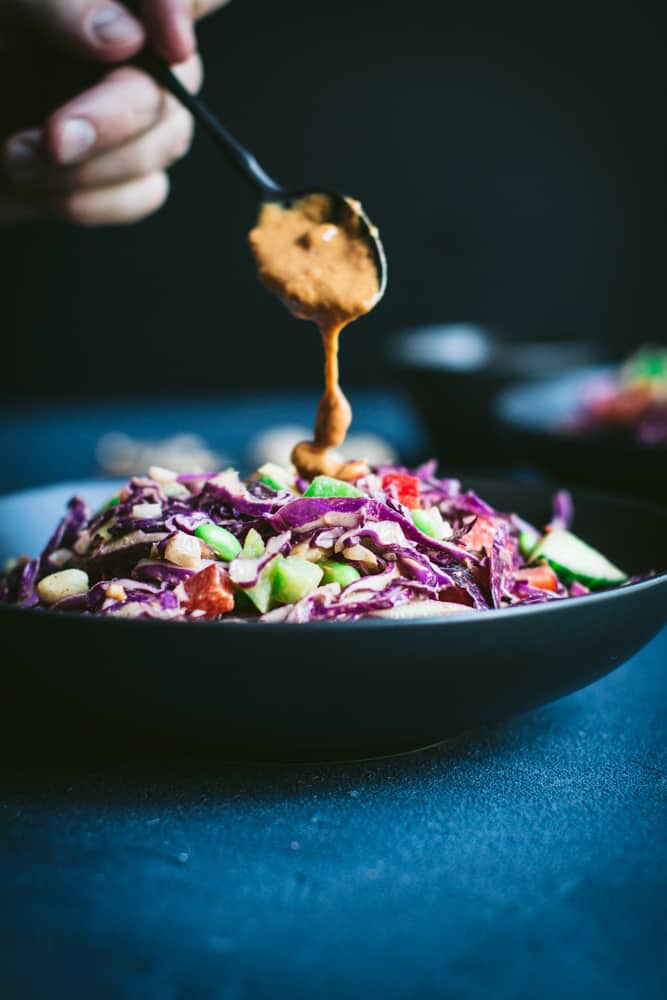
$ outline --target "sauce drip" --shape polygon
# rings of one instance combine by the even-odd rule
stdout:
[[[299,474],[308,480],[322,474],[348,479],[357,478],[367,470],[364,462],[342,462],[329,451],[343,444],[352,418],[351,406],[339,386],[338,346],[340,332],[347,324],[372,309],[380,297],[377,268],[359,203],[346,198],[341,205],[328,194],[309,194],[287,205],[276,202],[264,202],[249,239],[261,282],[282,300],[295,316],[315,322],[320,329],[324,351],[324,391],[317,410],[312,441],[302,441],[294,447],[291,458]]]

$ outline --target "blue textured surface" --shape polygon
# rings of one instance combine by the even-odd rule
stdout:
[[[2,950],[0,992],[5,997],[134,998],[142,1000],[302,997],[560,997],[649,998],[665,996],[667,897],[667,629],[639,655],[590,688],[500,726],[471,733],[421,753],[376,762],[274,769],[235,768],[208,775],[71,775],[9,778],[2,796],[1,929]]]

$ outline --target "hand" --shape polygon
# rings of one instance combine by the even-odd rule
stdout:
[[[194,130],[190,114],[148,76],[135,68],[119,65],[103,75],[101,80],[50,112],[44,121],[30,121],[3,141],[0,151],[0,221],[55,217],[86,226],[135,222],[157,210],[165,202],[169,187],[167,169],[188,151]],[[202,69],[194,34],[193,19],[222,6],[227,0],[141,0],[141,22],[116,0],[11,0],[2,4],[4,16],[11,16],[10,25],[18,30],[16,45],[24,45],[26,36],[33,47],[39,36],[71,57],[106,64],[121,63],[138,53],[147,41],[174,68],[181,81],[194,92],[201,86]],[[32,73],[39,63],[33,51]],[[30,60],[30,48],[22,59]]]

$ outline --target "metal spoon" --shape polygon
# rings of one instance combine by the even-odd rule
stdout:
[[[329,221],[335,224],[345,220],[354,212],[360,221],[376,266],[379,292],[378,301],[385,291],[387,278],[387,263],[377,229],[371,222],[358,202],[338,192],[300,191],[290,191],[272,179],[249,151],[228,131],[200,98],[188,91],[172,71],[166,62],[158,57],[150,48],[146,47],[131,61],[150,75],[184,105],[203,128],[232,165],[252,187],[262,201],[280,201],[286,204],[316,193],[324,193],[329,197],[332,211]]]

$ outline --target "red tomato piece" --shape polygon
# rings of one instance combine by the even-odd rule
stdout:
[[[417,509],[419,506],[419,479],[404,473],[387,473],[382,478],[382,489],[389,493],[405,506],[411,509]]]
[[[184,585],[188,598],[190,610],[204,611],[204,617],[215,618],[226,613],[234,608],[234,599],[233,586],[228,576],[219,564],[213,563],[186,580]]]
[[[558,577],[551,567],[546,562],[532,567],[516,571],[514,575],[516,580],[525,582],[534,587],[545,590],[556,592],[558,584]]]
[[[488,555],[490,552],[497,528],[497,523],[494,519],[478,515],[471,529],[466,534],[461,537],[461,542],[468,548],[476,550],[485,549]]]

